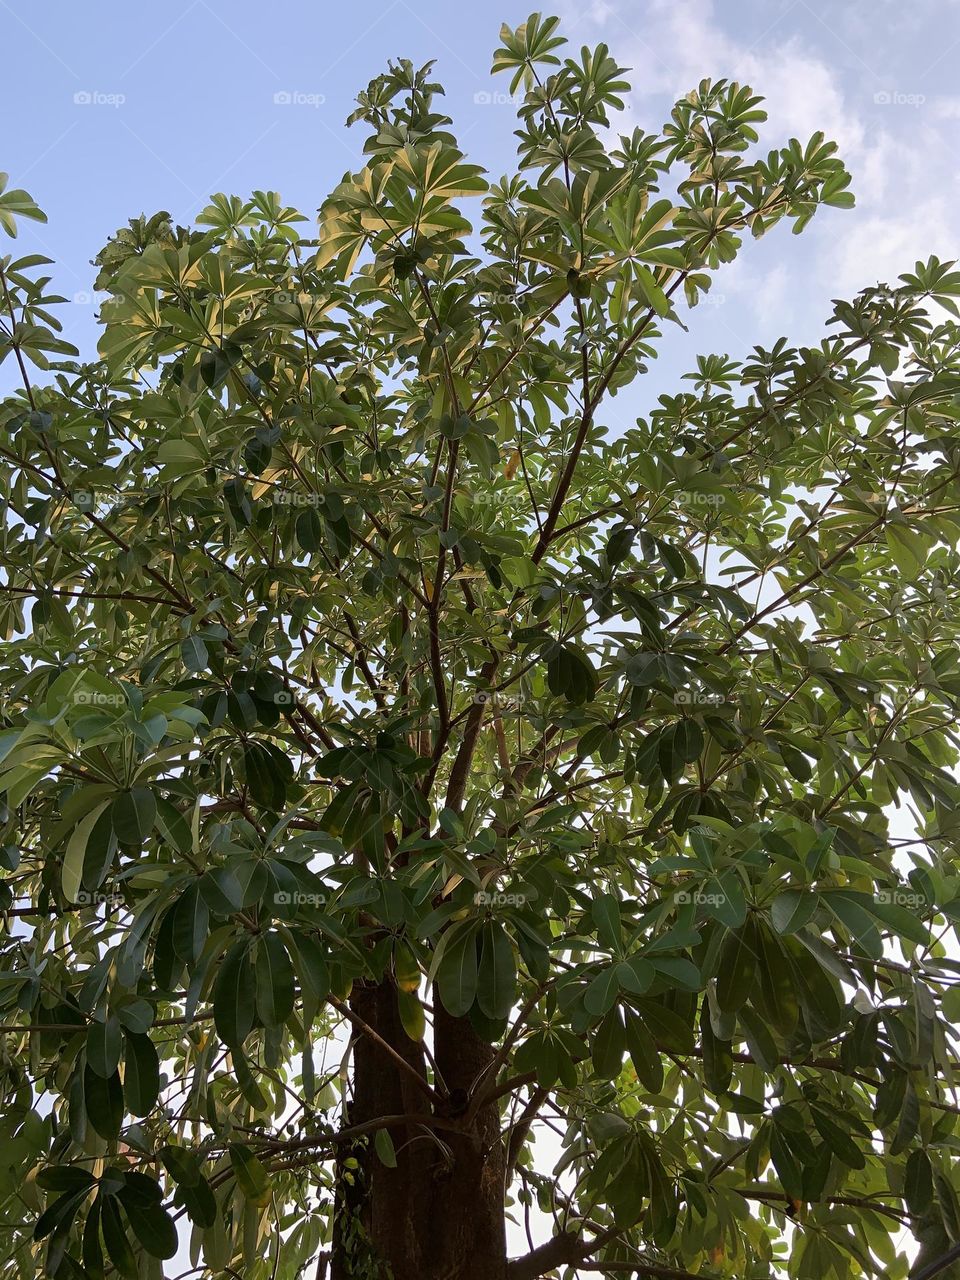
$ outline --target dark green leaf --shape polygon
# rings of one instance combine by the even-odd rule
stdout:
[[[516,967],[512,942],[504,929],[496,920],[486,920],[482,927],[476,998],[480,1010],[490,1019],[502,1019],[508,1016],[513,1006],[516,988]]]
[[[130,1113],[136,1116],[146,1116],[156,1104],[160,1085],[160,1066],[157,1051],[149,1035],[126,1032],[124,1038],[124,1074],[123,1087],[125,1100]]]
[[[152,829],[156,818],[157,808],[156,801],[152,791],[148,787],[138,786],[128,790],[120,791],[114,800],[111,812],[113,828],[119,841],[126,844],[141,846]]]
[[[232,946],[221,962],[213,988],[213,1004],[216,1029],[222,1040],[230,1047],[240,1047],[253,1027],[255,1011],[256,988],[253,970],[250,960],[248,942],[241,940]]]
[[[112,1140],[118,1138],[123,1118],[124,1108],[124,1100],[123,1089],[119,1073],[115,1072],[107,1079],[99,1075],[88,1065],[84,1073],[84,1102],[86,1113],[93,1128],[103,1139]]]
[[[86,1043],[86,1056],[88,1065],[99,1076],[106,1079],[114,1075],[120,1060],[121,1046],[121,1025],[116,1015],[112,1014],[103,1020],[93,1019],[89,1025]]]
[[[294,1007],[294,971],[283,940],[278,933],[271,931],[261,935],[256,944],[255,976],[256,982],[256,1006],[260,1019],[265,1026],[277,1026],[286,1021]]]

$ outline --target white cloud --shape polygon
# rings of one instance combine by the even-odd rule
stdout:
[[[958,216],[951,130],[945,129],[921,108],[906,128],[898,132],[880,129],[868,135],[863,146],[845,158],[852,173],[858,206],[842,219],[842,229],[831,235],[818,227],[814,238],[817,248],[815,268],[820,278],[830,282],[836,296],[847,296],[878,280],[893,284],[899,274],[912,269],[916,261],[936,254],[942,261],[955,257],[960,247],[960,220]]]
[[[682,96],[706,77],[731,79],[750,84],[763,95],[770,119],[764,130],[768,137],[808,136],[819,128],[845,148],[860,146],[864,127],[846,111],[842,93],[829,68],[803,47],[798,39],[790,36],[781,43],[760,44],[734,41],[717,25],[712,0],[654,0],[643,7],[642,33],[633,28],[631,6],[600,3],[585,16],[603,26],[603,34],[619,61],[629,64],[634,90],[629,110],[650,115],[644,100],[652,95]],[[777,23],[767,25],[775,32]]]
[[[902,212],[892,213],[861,210],[857,216],[855,232],[836,239],[833,244],[822,251],[818,267],[821,278],[832,281],[836,296],[850,296],[858,290],[879,280],[893,285],[900,274],[912,270],[917,260],[925,260],[932,255],[948,260],[957,253],[958,242],[956,213],[951,202],[941,196],[933,195],[914,202],[898,202]]]
[[[811,300],[849,295],[879,279],[889,282],[930,254],[949,259],[960,251],[960,220],[955,179],[955,119],[960,117],[960,96],[922,96],[923,85],[884,85],[866,61],[881,61],[868,40],[843,32],[853,47],[828,29],[808,5],[761,9],[752,6],[722,11],[727,25],[739,28],[734,36],[724,27],[714,0],[651,0],[641,6],[632,0],[598,0],[573,18],[576,38],[603,38],[621,63],[630,66],[633,90],[624,119],[615,125],[616,133],[637,123],[650,130],[659,127],[671,102],[706,77],[737,79],[764,96],[769,119],[760,129],[762,147],[770,148],[795,135],[804,141],[818,129],[835,142],[853,177],[857,209],[818,219],[790,252],[790,271],[777,267],[758,281],[745,271],[719,287],[744,300],[762,325],[783,316],[798,288]]]

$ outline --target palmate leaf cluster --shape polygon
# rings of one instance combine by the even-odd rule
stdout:
[[[498,1098],[512,1167],[504,1208],[519,1223],[531,1204],[557,1239],[556,1274],[645,1274],[644,1265],[711,1277],[905,1277],[911,1235],[930,1259],[960,1239],[955,1093],[960,898],[956,719],[960,710],[958,271],[933,259],[835,306],[823,338],[695,359],[682,387],[637,418],[630,386],[752,236],[802,229],[820,206],[852,206],[848,175],[829,140],[762,142],[762,100],[742,84],[702,81],[656,134],[610,132],[630,83],[606,47],[569,51],[554,20],[536,17],[504,35],[493,64],[518,96],[518,171],[493,182],[460,152],[430,70],[399,61],[358,98],[366,161],[323,201],[318,235],[274,193],[215,198],[189,229],[163,215],[131,221],[99,255],[100,356],[84,363],[62,338],[43,258],[3,258],[0,356],[22,382],[0,405],[0,626],[2,847],[0,1236],[6,1276],[171,1275],[178,1230],[197,1273],[293,1279],[330,1247],[338,1151],[351,1135],[396,1161],[389,1123],[344,1137],[350,992],[360,983],[393,982],[405,1034],[428,1043],[437,1002],[496,1046],[495,1070],[466,1107]],[[40,212],[16,190],[0,196],[3,228]]]

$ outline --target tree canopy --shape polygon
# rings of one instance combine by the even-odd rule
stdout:
[[[829,140],[763,139],[763,100],[744,84],[702,81],[656,134],[610,128],[630,86],[607,47],[569,51],[554,19],[532,15],[494,54],[518,103],[518,168],[493,182],[460,151],[429,66],[393,63],[357,99],[366,161],[323,201],[317,238],[275,193],[214,197],[189,228],[161,213],[131,219],[99,253],[100,352],[86,362],[62,339],[46,258],[0,259],[0,357],[21,382],[0,402],[0,865],[0,1255],[8,1277],[198,1277],[522,1280],[552,1276],[899,1278],[960,1242],[955,1019],[960,1018],[958,716],[960,712],[960,272],[934,258],[834,306],[824,334],[805,347],[785,338],[742,359],[691,353],[684,383],[621,431],[607,417],[751,237],[801,231],[821,206],[851,207],[850,178]],[[43,216],[23,190],[0,193],[0,226]]]

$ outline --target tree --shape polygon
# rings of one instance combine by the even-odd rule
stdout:
[[[821,204],[849,207],[848,174],[823,135],[760,153],[761,100],[745,85],[705,81],[678,104],[661,133],[607,138],[628,83],[605,46],[568,57],[555,20],[532,15],[494,54],[518,99],[520,172],[490,184],[458,149],[429,68],[398,61],[358,97],[367,161],[324,201],[318,242],[274,193],[214,198],[190,230],[161,215],[130,221],[97,257],[103,331],[98,360],[84,364],[60,337],[41,257],[3,258],[1,354],[23,383],[0,407],[2,703],[2,1234],[5,1276],[159,1276],[181,1237],[202,1276],[511,1280],[550,1276],[904,1277],[904,1225],[935,1259],[960,1238],[955,1044],[960,982],[951,934],[960,917],[957,719],[960,709],[959,273],[934,259],[833,309],[831,335],[815,345],[700,357],[683,388],[619,433],[604,418],[742,244],[787,219],[799,232]],[[3,228],[42,214],[22,190],[0,195]],[[528,1225],[529,1251],[508,1261],[506,1220]]]

